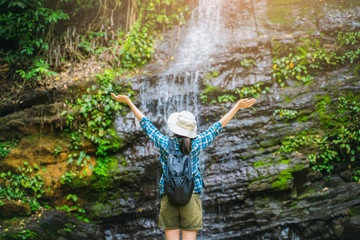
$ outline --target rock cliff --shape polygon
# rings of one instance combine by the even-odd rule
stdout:
[[[357,62],[315,72],[313,80],[305,84],[295,80],[287,80],[284,88],[272,77],[273,59],[283,51],[301,46],[301,39],[317,40],[328,49],[332,49],[335,37],[331,34],[341,30],[354,31],[360,27],[360,4],[356,1],[307,1],[234,0],[225,2],[201,0],[194,9],[192,19],[185,25],[165,34],[165,38],[158,43],[156,52],[151,63],[142,69],[142,73],[131,79],[133,89],[137,94],[136,103],[141,109],[164,134],[170,134],[165,121],[171,112],[185,110],[193,111],[197,117],[199,132],[205,130],[231,108],[232,102],[209,104],[210,100],[259,83],[269,88],[259,98],[254,108],[239,111],[215,142],[203,152],[200,160],[205,187],[202,197],[204,213],[204,230],[199,232],[198,239],[289,239],[294,240],[357,239],[360,232],[360,183],[352,181],[347,165],[338,165],[328,181],[326,175],[313,170],[307,154],[316,151],[311,146],[298,152],[279,153],[279,149],[286,137],[309,130],[319,128],[321,115],[317,106],[321,99],[329,99],[329,104],[335,104],[338,98],[346,94],[359,95],[360,89],[359,75],[356,70]],[[130,111],[117,116],[114,127],[126,144],[116,153],[116,162],[109,173],[111,181],[106,192],[96,192],[92,185],[96,180],[92,179],[72,185],[70,190],[75,191],[91,222],[85,223],[56,210],[45,210],[41,217],[27,217],[27,227],[44,239],[163,239],[163,232],[157,226],[160,198],[157,186],[161,171],[159,156],[155,147],[141,129],[138,122]],[[20,139],[19,146],[0,162],[2,169],[14,169],[26,160],[47,167],[47,172],[43,173],[46,186],[52,188],[45,196],[53,202],[64,203],[68,189],[59,184],[59,179],[66,167],[69,140],[61,134],[65,119],[58,114],[63,110],[64,100],[73,98],[75,90],[83,88],[82,84],[70,86],[73,91],[58,89],[31,93],[19,104],[6,103],[0,106],[0,140]],[[14,207],[18,210],[12,213],[11,202],[0,207],[0,215],[5,218],[12,214],[25,215],[27,206]],[[275,111],[285,109],[298,113],[295,118],[285,118]],[[202,96],[210,86],[216,90],[207,92],[208,101],[204,102]],[[88,152],[94,151],[91,145],[85,145],[81,148]],[[61,146],[62,151],[55,154],[55,146]],[[63,230],[70,225],[75,226],[72,231]],[[5,221],[2,230],[11,223]],[[360,166],[355,162],[352,168]]]

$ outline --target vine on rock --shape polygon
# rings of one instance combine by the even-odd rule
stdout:
[[[328,49],[322,46],[319,40],[301,39],[303,43],[302,45],[290,50],[289,54],[281,57],[276,53],[274,53],[272,75],[275,80],[279,83],[281,87],[286,87],[286,80],[293,79],[304,83],[308,83],[313,80],[313,74],[322,70],[329,70],[334,69],[347,63],[352,64],[360,58],[360,48],[354,50],[350,49],[360,43],[360,32],[338,32],[332,48]],[[279,45],[275,45],[274,50],[280,47]]]
[[[302,152],[307,153],[307,158],[309,159],[313,169],[327,174],[328,178],[334,172],[335,168],[342,168],[345,164],[345,168],[351,169],[353,174],[353,180],[358,181],[360,180],[359,170],[360,162],[358,161],[360,156],[360,107],[359,98],[350,93],[345,96],[339,97],[335,101],[326,96],[318,98],[316,105],[316,111],[310,115],[319,119],[320,125],[318,128],[308,131],[304,131],[292,136],[288,136],[282,143],[277,153],[283,154],[295,152]]]
[[[118,136],[114,128],[113,123],[114,117],[117,112],[121,110],[123,106],[114,100],[110,94],[111,92],[127,94],[131,97],[135,94],[131,89],[131,82],[122,85],[113,83],[113,79],[120,74],[110,70],[106,70],[103,75],[97,74],[97,81],[98,85],[93,85],[86,89],[86,94],[81,95],[71,107],[71,112],[65,111],[61,114],[66,116],[72,143],[71,147],[72,151],[69,155],[68,164],[76,163],[77,170],[82,169],[82,173],[79,177],[87,176],[86,166],[95,172],[99,178],[108,176],[107,172],[109,165],[113,160],[111,154],[115,152],[124,145],[123,139]],[[89,162],[91,156],[83,150],[81,150],[83,141],[89,141],[94,145],[95,149],[96,165],[92,166]],[[72,172],[67,172],[62,178],[62,183],[71,183],[71,179],[79,174]]]

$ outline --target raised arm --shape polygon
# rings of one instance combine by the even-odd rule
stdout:
[[[122,102],[127,103],[139,121],[142,128],[148,135],[157,148],[161,149],[159,150],[167,151],[168,147],[169,138],[163,135],[151,122],[148,117],[145,117],[143,113],[133,104],[129,97],[128,97],[124,95],[118,95],[116,96],[115,94],[111,93],[112,97],[116,100]]]
[[[222,124],[222,127],[225,127],[229,121],[233,118],[237,111],[241,108],[247,108],[253,105],[256,101],[257,100],[253,98],[251,99],[242,99],[238,101],[235,105],[225,116],[221,118],[219,122]]]
[[[144,114],[134,105],[128,96],[124,95],[116,95],[113,93],[111,93],[112,97],[116,100],[120,102],[124,102],[124,103],[128,104],[132,111],[135,115],[138,120],[141,121],[142,118],[144,118]]]

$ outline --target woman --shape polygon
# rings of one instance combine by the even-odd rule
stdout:
[[[163,171],[159,184],[161,199],[161,204],[159,218],[159,227],[165,228],[165,235],[167,240],[178,240],[180,237],[180,228],[182,231],[182,240],[192,240],[196,239],[197,231],[202,228],[202,207],[199,195],[203,188],[203,182],[200,171],[199,160],[200,151],[207,147],[215,139],[225,126],[233,117],[240,108],[247,108],[253,105],[257,99],[241,99],[235,105],[227,114],[201,134],[196,135],[196,122],[193,114],[186,111],[171,114],[168,120],[168,125],[170,129],[176,136],[172,139],[175,143],[176,150],[181,152],[186,155],[190,154],[192,162],[192,169],[195,185],[193,193],[190,200],[186,205],[180,206],[175,205],[169,202],[167,197],[164,193],[164,175],[166,172],[166,163],[169,152],[168,148],[169,144],[169,138],[160,133],[150,121],[132,102],[129,97],[122,95],[117,95],[110,93],[115,100],[128,104],[138,120],[140,121],[141,126],[147,133],[152,141],[160,151],[160,159]]]

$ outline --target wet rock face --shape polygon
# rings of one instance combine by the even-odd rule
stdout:
[[[273,115],[274,109],[289,109],[312,112],[314,107],[314,99],[325,94],[334,99],[338,93],[351,89],[355,94],[359,94],[358,78],[347,75],[346,71],[339,70],[331,73],[327,76],[319,77],[314,85],[292,87],[280,90],[273,89],[271,93],[258,99],[256,110],[241,110],[225,128],[224,132],[201,154],[201,163],[205,186],[202,196],[204,215],[204,230],[199,232],[199,239],[350,239],[360,231],[358,223],[360,184],[349,181],[348,172],[344,171],[334,176],[331,182],[324,181],[321,174],[313,171],[305,155],[299,153],[287,155],[289,161],[284,161],[276,152],[282,139],[286,136],[312,128],[317,124],[316,118],[310,118],[305,122],[300,123],[296,120],[285,120]],[[163,233],[157,226],[157,221],[160,202],[157,185],[161,172],[157,150],[130,114],[126,120],[128,124],[133,123],[133,127],[124,129],[124,136],[133,135],[139,136],[134,144],[129,144],[126,150],[119,154],[127,159],[127,165],[113,172],[115,178],[125,186],[132,186],[128,188],[115,189],[108,195],[120,197],[102,203],[103,210],[95,204],[89,204],[90,208],[97,211],[95,215],[105,221],[103,228],[109,239],[127,238],[140,239],[160,239]],[[199,131],[203,131],[230,107],[222,108],[218,105],[207,105],[199,104]],[[164,133],[168,132],[164,119],[160,117],[153,117],[154,124]],[[339,85],[338,80],[347,78],[346,83]],[[292,96],[291,101],[283,101],[288,96]],[[126,171],[129,178],[123,177]]]
[[[337,1],[317,2],[306,0],[302,3],[296,0],[284,1],[257,0],[225,1],[200,0],[193,12],[193,18],[183,27],[167,34],[166,39],[159,43],[153,64],[146,66],[144,70],[158,72],[148,76],[142,76],[132,79],[132,85],[138,94],[136,103],[140,108],[165,135],[172,136],[165,121],[172,112],[186,110],[193,112],[197,117],[199,132],[206,130],[211,124],[219,120],[231,107],[231,103],[213,104],[203,103],[199,97],[206,84],[229,90],[261,82],[271,85],[271,90],[256,101],[256,110],[248,109],[239,111],[215,142],[201,153],[201,168],[205,186],[202,196],[204,215],[204,229],[198,233],[198,239],[285,239],[297,240],[356,239],[360,232],[360,184],[352,182],[349,172],[345,170],[333,176],[331,182],[324,181],[323,176],[312,170],[306,156],[300,153],[288,154],[285,161],[276,152],[285,136],[313,128],[318,124],[316,117],[308,117],[306,121],[287,120],[274,115],[274,111],[280,109],[296,110],[307,116],[314,111],[316,96],[327,96],[334,100],[340,93],[350,91],[358,96],[360,87],[358,76],[354,75],[346,68],[317,75],[315,82],[304,87],[289,81],[290,88],[281,89],[271,78],[272,50],[276,42],[292,45],[300,38],[306,38],[341,29],[341,25],[349,29],[357,29],[360,18],[360,8],[357,0],[344,0],[340,9]],[[160,204],[158,184],[161,173],[158,151],[140,127],[133,114],[129,113],[115,120],[115,129],[128,143],[118,152],[119,166],[110,172],[114,188],[102,194],[101,198],[95,193],[83,189],[78,195],[85,202],[84,207],[92,220],[99,220],[98,224],[77,224],[77,233],[55,234],[50,239],[163,239],[163,231],[156,226]],[[7,138],[10,130],[20,136],[32,133],[27,116],[34,116],[31,123],[60,129],[61,125],[57,118],[45,119],[41,116],[34,115],[39,105],[0,118],[0,140]],[[50,227],[53,234],[64,227],[64,223],[70,220],[59,212],[50,212],[42,226]],[[58,114],[60,107],[49,98],[46,106],[40,106],[52,116]],[[249,69],[240,64],[247,59],[252,59],[257,63]],[[211,78],[205,77],[212,71],[218,72],[219,76]],[[0,107],[0,113],[5,114],[12,111]],[[43,229],[34,227],[34,231],[44,235]],[[173,55],[175,60],[168,61]]]
[[[27,219],[20,224],[16,227],[4,232],[1,239],[23,239],[22,235],[18,235],[25,225],[25,229],[37,235],[35,235],[28,237],[29,239],[46,240],[52,239],[57,240],[71,240],[86,239],[93,240],[104,239],[104,234],[100,230],[99,226],[95,224],[87,223],[80,221],[76,218],[68,214],[64,211],[56,210],[49,210],[35,215]]]
[[[21,201],[10,201],[6,200],[0,208],[0,217],[3,218],[8,218],[14,216],[26,216],[30,214],[31,210],[30,211],[30,206],[27,204],[22,204]]]
[[[346,69],[330,72],[316,77],[316,82],[304,87],[288,81],[289,87],[281,90],[271,78],[272,50],[276,42],[292,45],[300,38],[306,38],[341,28],[340,24],[355,26],[360,17],[357,1],[349,1],[339,10],[334,4],[309,1],[302,3],[295,1],[228,1],[226,5],[220,3],[212,18],[220,22],[211,22],[208,14],[213,6],[209,0],[207,8],[201,5],[204,1],[199,1],[199,6],[193,12],[193,18],[182,30],[179,38],[175,38],[178,48],[167,38],[158,46],[161,53],[166,53],[165,47],[173,46],[168,58],[175,57],[160,74],[134,79],[133,86],[140,94],[137,103],[163,133],[172,136],[166,125],[167,118],[172,111],[190,110],[197,116],[199,132],[205,130],[229,110],[232,104],[203,104],[199,97],[204,85],[208,84],[230,90],[263,81],[272,86],[270,92],[258,99],[255,111],[247,109],[239,111],[215,142],[201,154],[201,164],[205,187],[202,197],[204,213],[204,230],[199,232],[198,239],[352,239],[360,233],[358,222],[360,185],[349,181],[349,175],[346,171],[334,176],[331,183],[324,181],[321,174],[313,171],[305,155],[299,153],[287,155],[288,161],[284,161],[276,152],[285,136],[313,128],[318,124],[315,116],[304,121],[286,120],[272,114],[277,109],[290,109],[309,114],[315,110],[314,99],[318,96],[328,95],[334,100],[340,92],[350,91],[359,94],[359,86],[356,76],[349,75]],[[119,181],[134,186],[126,191],[114,189],[112,194],[121,197],[103,203],[107,210],[96,208],[97,216],[104,220],[103,230],[108,239],[160,239],[164,232],[157,227],[160,200],[157,194],[157,185],[161,172],[157,150],[140,128],[132,113],[117,120],[117,130],[131,143],[118,155],[126,158],[128,166],[113,175]],[[257,64],[250,69],[243,68],[240,62],[246,59],[253,59]],[[210,71],[217,71],[220,75],[212,79],[205,77]],[[136,175],[129,173],[131,177],[125,180],[121,177],[124,172],[136,172]],[[150,71],[156,67],[150,65],[144,68]],[[353,17],[344,17],[350,11]],[[160,62],[167,57],[162,54]],[[133,185],[138,180],[141,184]],[[131,136],[137,136],[136,141]]]

